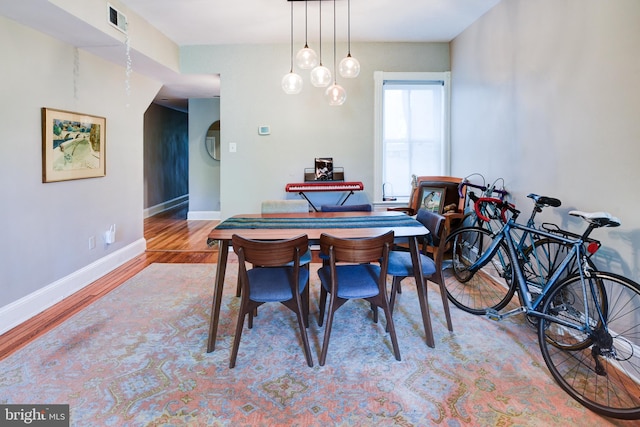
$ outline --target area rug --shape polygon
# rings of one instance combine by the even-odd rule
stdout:
[[[37,340],[0,362],[0,404],[70,404],[71,425],[76,426],[458,426],[586,426],[625,425],[620,421],[603,418],[582,407],[559,388],[550,376],[539,353],[534,330],[526,322],[515,318],[498,323],[467,314],[452,306],[454,333],[448,332],[436,286],[428,291],[437,348],[427,348],[413,282],[406,278],[394,313],[402,360],[395,361],[383,320],[374,324],[367,303],[351,300],[337,312],[325,367],[317,365],[323,330],[317,326],[318,264],[312,264],[310,338],[315,367],[308,368],[297,336],[295,315],[281,304],[262,305],[251,330],[245,328],[235,369],[228,368],[239,300],[235,295],[237,265],[230,265],[226,279],[216,351],[205,353],[215,264],[153,264],[112,292]]]

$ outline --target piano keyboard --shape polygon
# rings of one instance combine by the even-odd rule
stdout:
[[[363,182],[342,182],[322,181],[320,182],[290,183],[286,185],[285,190],[287,192],[307,192],[322,191],[326,192],[331,191],[360,191],[364,189]]]

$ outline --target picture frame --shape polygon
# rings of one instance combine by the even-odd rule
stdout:
[[[418,209],[425,209],[432,212],[442,214],[445,205],[446,187],[420,186],[418,195],[419,199]]]
[[[318,180],[329,181],[333,180],[333,158],[327,157],[322,158],[315,158],[315,179]]]
[[[42,183],[89,178],[102,177],[106,176],[106,118],[87,114],[54,109],[44,107],[42,111]]]

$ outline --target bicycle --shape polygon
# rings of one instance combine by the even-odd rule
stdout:
[[[597,250],[598,245],[589,245],[585,239],[593,229],[601,227],[616,227],[621,224],[618,219],[605,212],[589,213],[571,210],[570,215],[580,217],[588,223],[587,230],[580,236],[559,233],[516,223],[519,210],[501,201],[498,208],[508,210],[511,215],[499,232],[493,235],[483,234],[490,242],[466,268],[471,276],[484,276],[483,270],[496,256],[499,251],[506,247],[504,254],[508,261],[509,275],[514,279],[508,282],[510,297],[517,289],[521,305],[503,313],[499,311],[511,302],[505,298],[492,308],[486,307],[483,311],[489,319],[500,320],[521,313],[537,319],[538,342],[547,367],[558,384],[573,398],[589,409],[606,416],[624,419],[640,419],[640,285],[622,276],[612,273],[592,270],[587,261],[589,250]],[[531,294],[521,263],[513,261],[518,259],[514,230],[531,233],[564,244],[571,250],[536,295]],[[577,272],[567,277],[562,274],[574,263],[578,265]],[[482,294],[491,289],[487,286],[474,288],[475,294]],[[467,311],[479,313],[478,305],[466,307]],[[458,307],[465,307],[458,299]],[[502,282],[492,286],[505,286]],[[483,281],[491,282],[485,275]]]
[[[449,299],[458,307],[475,314],[485,314],[486,309],[503,309],[515,294],[516,287],[512,286],[512,277],[510,268],[511,260],[508,256],[506,245],[502,246],[490,263],[483,267],[481,277],[470,273],[468,266],[477,260],[486,250],[497,232],[488,227],[470,227],[458,229],[447,237],[447,247],[451,248],[451,265],[453,273],[457,280],[448,284]],[[538,294],[540,290],[569,254],[571,246],[556,239],[543,237],[536,233],[525,231],[517,235],[514,230],[513,235],[516,243],[517,260],[524,272],[531,293]],[[581,236],[562,230],[554,224],[542,223],[542,229],[555,235],[574,238],[583,237],[588,250],[586,261],[591,270],[598,270],[590,257],[600,248],[600,242],[589,237],[592,227]],[[489,211],[485,205],[493,206],[491,212],[500,219],[500,230],[507,221],[506,215],[506,203],[497,199],[483,197],[476,200],[475,205],[476,215],[485,222],[489,222],[484,213]],[[535,202],[526,224],[529,229],[537,229],[534,218],[546,206],[558,207],[562,204],[558,199],[532,194],[527,195]],[[572,261],[564,272],[562,278],[577,272],[578,264]],[[489,282],[483,281],[484,277],[503,278],[506,284],[502,286],[494,286],[495,280]],[[470,289],[485,287],[482,293],[470,292]],[[514,205],[509,204],[509,209],[515,209]]]

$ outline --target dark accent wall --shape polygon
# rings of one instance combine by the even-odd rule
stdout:
[[[144,120],[144,209],[149,208],[188,194],[188,114],[152,103],[145,113]]]

